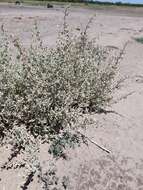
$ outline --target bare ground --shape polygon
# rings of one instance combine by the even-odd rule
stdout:
[[[117,49],[121,49],[127,41],[128,42],[123,59],[119,66],[118,73],[118,77],[122,79],[127,78],[123,80],[122,87],[117,90],[114,95],[114,101],[109,109],[113,110],[119,114],[110,113],[90,116],[96,121],[88,126],[86,133],[90,138],[111,151],[111,154],[109,155],[102,151],[92,144],[87,147],[83,146],[69,153],[70,157],[68,162],[59,161],[58,165],[59,171],[59,175],[68,174],[71,178],[71,185],[70,189],[79,190],[143,190],[143,52],[143,45],[135,41],[134,38],[143,36],[143,9],[139,8],[98,9],[98,10],[91,9],[75,8],[72,7],[68,19],[69,24],[74,32],[80,32],[77,28],[83,28],[91,16],[96,13],[96,17],[89,31],[89,35],[92,37],[96,37],[97,43]],[[44,42],[49,46],[53,46],[56,40],[57,32],[61,29],[61,25],[63,21],[63,14],[64,8],[56,7],[53,9],[47,9],[40,7],[17,7],[10,5],[0,5],[0,24],[4,24],[7,31],[16,37],[20,38],[26,46],[29,45],[34,21],[37,20]],[[22,179],[20,171],[7,171],[0,174],[0,190],[19,190],[19,184]],[[0,164],[2,164],[7,155],[5,150],[1,149],[0,152]],[[30,185],[30,190],[39,190],[38,184],[35,182]],[[46,160],[47,149],[43,149],[41,153],[41,159]]]

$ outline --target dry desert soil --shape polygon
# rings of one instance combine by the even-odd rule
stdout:
[[[97,114],[90,116],[96,121],[90,124],[85,132],[92,140],[97,142],[111,151],[110,155],[99,149],[91,143],[88,147],[84,145],[70,152],[68,161],[58,161],[59,175],[67,174],[70,177],[71,185],[68,189],[81,190],[143,190],[143,44],[134,41],[136,37],[143,37],[143,8],[130,8],[126,7],[120,8],[116,7],[108,8],[100,8],[96,9],[90,8],[71,7],[68,18],[68,22],[73,32],[80,32],[78,28],[84,28],[90,17],[95,14],[97,14],[89,30],[89,36],[95,38],[100,45],[109,46],[118,51],[127,43],[123,58],[120,62],[117,75],[121,80],[124,79],[121,86],[113,95],[114,99],[109,109],[114,111],[119,114],[112,113],[96,115]],[[61,29],[63,18],[64,7],[56,6],[52,9],[47,9],[43,7],[17,6],[7,4],[0,4],[0,25],[4,24],[7,31],[14,36],[20,38],[25,46],[29,45],[31,37],[31,33],[35,19],[38,24],[40,32],[45,44],[49,46],[54,46],[57,36],[58,31]],[[0,173],[0,190],[20,190],[19,186],[22,179],[20,170],[16,171],[4,171]],[[2,164],[7,157],[6,150],[0,149],[0,164]],[[39,190],[40,188],[35,180],[29,187],[30,190]],[[46,154],[47,150],[44,148],[41,152],[41,159],[46,160]]]

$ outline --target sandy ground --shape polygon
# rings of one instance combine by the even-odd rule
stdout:
[[[111,113],[106,115],[103,114],[91,116],[96,120],[96,123],[90,124],[86,132],[89,137],[110,150],[112,154],[108,155],[92,144],[87,147],[83,146],[70,153],[70,160],[66,162],[59,161],[59,168],[63,171],[60,173],[68,174],[71,178],[71,189],[78,190],[143,190],[143,52],[143,45],[135,41],[134,38],[143,36],[143,9],[133,8],[100,9],[96,10],[92,9],[74,8],[71,7],[71,9],[68,19],[69,24],[74,32],[80,32],[76,30],[79,27],[84,28],[85,25],[90,17],[96,13],[96,17],[89,31],[89,35],[92,37],[96,37],[98,43],[107,46],[111,46],[116,49],[121,49],[127,41],[128,42],[124,57],[119,66],[118,73],[118,77],[123,78],[127,78],[123,83],[121,88],[114,93],[114,102],[113,102],[110,109],[114,110],[121,115]],[[56,40],[57,32],[61,29],[61,25],[63,21],[63,16],[64,8],[56,7],[53,9],[47,9],[40,7],[17,7],[10,5],[0,5],[0,25],[4,23],[6,30],[14,36],[21,38],[24,44],[28,45],[31,38],[31,33],[35,19],[39,26],[43,40],[49,46],[53,46]],[[21,180],[21,175],[19,171],[10,171],[1,173],[0,190],[19,190],[19,183]],[[39,190],[40,188],[35,182],[28,188],[31,190]],[[1,149],[0,152],[0,163],[2,163],[6,155]],[[46,149],[44,149],[40,156],[45,160]]]

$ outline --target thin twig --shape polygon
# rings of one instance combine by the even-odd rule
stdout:
[[[69,5],[65,8],[64,13],[64,17],[63,21],[64,19],[63,28],[64,33],[66,31],[68,26],[67,25],[67,18],[69,14],[69,10],[71,6]]]
[[[87,136],[78,131],[78,133],[88,140],[90,142],[96,146],[103,151],[104,151],[109,154],[112,152],[110,151],[104,147],[100,145],[96,142],[92,140]]]
[[[91,24],[92,24],[93,21],[96,16],[96,14],[95,14],[90,18],[89,19],[87,23],[83,32],[83,35],[86,35],[87,33],[88,28],[89,29]]]
[[[127,47],[129,43],[129,41],[127,41],[124,45],[116,59],[115,64],[116,65],[118,65],[120,62],[124,54]]]
[[[97,109],[99,110],[95,112],[98,114],[103,114],[101,113],[106,114],[110,114],[108,113],[119,115],[121,117],[125,117],[123,115],[113,110],[107,110],[100,108],[101,109]]]

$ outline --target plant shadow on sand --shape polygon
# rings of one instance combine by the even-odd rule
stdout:
[[[90,161],[91,162],[86,162],[80,165],[79,170],[78,168],[78,173],[74,174],[75,186],[76,187],[71,187],[71,189],[82,190],[142,190],[143,188],[143,160],[135,164],[131,158],[127,157],[123,157],[120,159],[116,157],[112,156],[106,156],[99,159]]]

